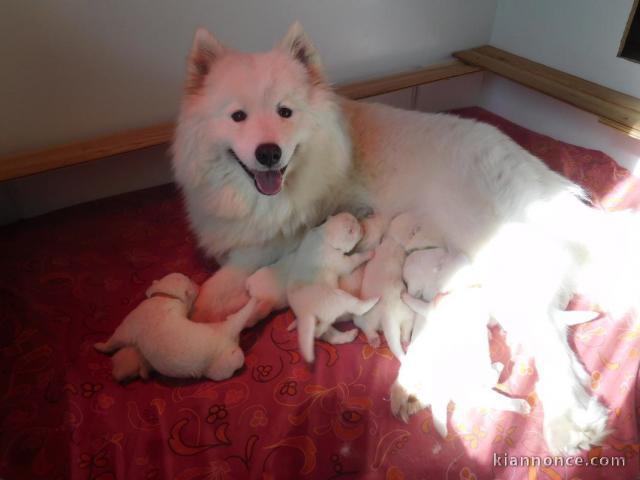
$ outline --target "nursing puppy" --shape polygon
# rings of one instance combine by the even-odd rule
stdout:
[[[316,281],[326,281],[327,276],[338,277],[337,282],[332,277],[330,284],[335,288],[346,289],[346,294],[356,290],[359,295],[362,278],[352,272],[370,258],[372,254],[356,253],[349,257],[343,255],[352,251],[363,235],[363,228],[355,217],[347,213],[342,213],[331,217],[322,225],[308,231],[297,251],[290,252],[271,265],[259,269],[246,280],[246,289],[250,300],[237,312],[229,316],[227,320],[243,322],[248,329],[272,312],[289,306],[287,295],[287,284],[298,281],[315,277]],[[331,334],[326,340],[342,338]]]
[[[374,257],[365,265],[361,293],[362,298],[379,298],[380,300],[371,310],[354,318],[354,322],[365,334],[369,343],[377,347],[380,342],[377,331],[383,331],[389,347],[395,356],[400,359],[405,355],[400,341],[408,343],[413,327],[415,314],[400,298],[407,290],[402,277],[403,266],[408,252],[414,249],[426,247],[433,243],[419,225],[415,217],[409,213],[404,213],[395,217],[391,222],[380,243],[375,250]]]
[[[322,338],[331,343],[347,343],[354,340],[357,334],[357,330],[342,332],[332,326],[337,319],[345,314],[362,315],[369,311],[378,301],[378,297],[362,300],[340,289],[338,281],[340,276],[347,275],[371,258],[373,252],[346,254],[353,249],[362,237],[362,229],[356,218],[347,213],[341,213],[331,217],[323,224],[310,230],[304,237],[300,246],[294,254],[288,274],[286,293],[288,302],[296,317],[301,354],[309,362],[314,361],[313,338]]]
[[[458,286],[467,286],[473,283],[472,273],[470,271],[468,259],[462,254],[453,254],[442,248],[433,246],[434,248],[419,250],[410,254],[404,263],[402,275],[407,287],[408,293],[412,296],[430,302],[444,288],[449,289]]]
[[[308,231],[296,251],[289,253],[273,264],[258,270],[247,279],[246,286],[250,299],[239,311],[229,316],[226,320],[251,327],[274,310],[291,306],[298,318],[289,328],[293,329],[297,325],[300,331],[299,340],[302,356],[309,362],[313,361],[313,338],[320,338],[332,344],[348,343],[356,339],[357,329],[341,332],[331,326],[337,318],[345,313],[356,314],[367,312],[377,300],[364,302],[340,288],[339,278],[347,276],[372,257],[372,252],[347,254],[352,251],[362,237],[362,228],[357,219],[348,213],[341,213],[331,217],[321,225]]]
[[[203,287],[193,314],[199,319],[219,318],[240,309],[247,301],[244,285],[247,277],[260,267],[273,263],[300,241],[302,233],[338,210],[359,214],[368,207],[389,220],[402,211],[413,211],[440,246],[464,253],[477,267],[499,321],[519,325],[525,342],[535,355],[539,375],[538,393],[545,410],[544,435],[551,450],[569,452],[603,440],[608,409],[596,401],[589,403],[590,394],[580,379],[585,372],[566,341],[566,331],[557,328],[550,312],[565,307],[568,295],[576,289],[585,264],[619,268],[614,276],[592,274],[591,293],[633,293],[637,299],[638,284],[633,279],[640,269],[640,259],[634,248],[640,241],[636,221],[599,212],[585,205],[581,190],[491,126],[450,115],[420,113],[337,98],[324,77],[317,52],[297,23],[277,46],[267,53],[248,54],[229,50],[203,29],[196,33],[189,61],[187,87],[176,131],[173,162],[176,180],[183,191],[191,225],[203,250],[224,265]],[[609,261],[611,252],[623,257],[625,252],[635,253],[623,262]],[[508,229],[515,224],[523,229],[515,234]],[[627,235],[607,235],[614,229]]]

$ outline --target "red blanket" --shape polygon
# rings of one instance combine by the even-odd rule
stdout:
[[[580,458],[623,456],[626,467],[566,467],[560,466],[504,467],[504,459],[495,464],[495,455],[545,455],[540,433],[541,412],[533,393],[533,371],[529,364],[516,358],[500,379],[504,389],[528,397],[534,407],[530,418],[508,413],[479,411],[455,421],[446,440],[434,433],[429,411],[421,412],[404,425],[390,414],[388,391],[399,366],[386,347],[370,348],[361,336],[354,343],[335,347],[318,341],[316,365],[309,369],[298,354],[295,332],[285,331],[292,315],[287,312],[267,320],[242,335],[247,365],[228,382],[180,381],[161,378],[122,386],[111,380],[109,358],[94,352],[92,343],[107,338],[124,316],[143,299],[144,289],[152,280],[177,270],[201,282],[212,272],[197,252],[175,187],[165,186],[77,206],[0,229],[0,345],[1,351],[0,478],[180,479],[401,478],[630,478],[639,475],[636,411],[636,373],[640,356],[640,327],[636,320],[604,318],[574,329],[574,344],[592,374],[592,390],[613,408],[610,423],[615,430],[605,446],[586,453]],[[474,107],[457,113],[497,125],[524,147],[590,191],[596,201],[610,209],[637,204],[640,191],[623,168],[601,152],[568,145],[527,130]],[[506,355],[499,337],[493,347],[496,359]]]

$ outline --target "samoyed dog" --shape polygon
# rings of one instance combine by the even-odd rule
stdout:
[[[632,248],[639,238],[624,215],[607,215],[588,206],[579,187],[555,173],[492,126],[450,115],[412,112],[381,105],[350,101],[336,96],[324,76],[318,54],[297,22],[274,49],[265,53],[241,53],[223,45],[204,29],[197,30],[188,62],[188,78],[173,147],[173,171],[183,193],[190,221],[201,248],[223,266],[203,285],[195,309],[196,320],[218,319],[241,308],[247,300],[243,285],[248,275],[294,249],[305,231],[321,223],[334,212],[347,211],[359,216],[371,210],[388,219],[410,210],[439,243],[467,255],[479,273],[495,319],[535,357],[539,375],[537,391],[545,410],[544,436],[551,451],[568,453],[601,441],[607,433],[607,408],[587,391],[588,375],[568,344],[566,328],[554,321],[553,311],[564,308],[584,272],[592,272],[588,284],[594,293],[619,295],[623,287],[636,286],[622,272],[603,280],[593,265],[620,266],[606,257],[615,236],[616,254]],[[410,402],[422,397],[419,381],[393,390],[396,409],[412,412]],[[424,351],[402,367],[419,369],[420,363],[436,361]],[[624,261],[630,273],[640,271],[638,262]]]

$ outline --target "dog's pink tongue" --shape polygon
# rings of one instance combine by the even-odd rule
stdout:
[[[255,182],[258,189],[263,195],[275,195],[281,190],[282,182],[282,173],[277,170],[272,170],[268,171],[254,171]]]

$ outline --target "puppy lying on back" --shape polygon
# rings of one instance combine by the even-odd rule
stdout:
[[[378,299],[374,298],[364,301],[338,288],[338,277],[346,275],[371,258],[372,252],[355,253],[348,256],[362,237],[362,227],[353,215],[346,213],[341,213],[331,217],[323,224],[307,232],[298,249],[290,260],[286,292],[287,300],[296,317],[301,355],[309,362],[313,362],[313,338],[321,338],[331,343],[346,343],[355,339],[358,330],[354,329],[347,332],[341,332],[332,326],[337,318],[345,314],[361,315],[370,310]]]
[[[148,298],[144,301],[127,316],[108,341],[93,345],[96,349],[104,353],[110,353],[122,349],[125,356],[120,363],[114,362],[114,376],[119,380],[123,373],[115,370],[116,366],[123,362],[128,365],[138,365],[135,369],[144,378],[150,368],[164,375],[175,377],[205,377],[215,380],[222,380],[229,377],[244,364],[244,355],[238,344],[240,332],[245,325],[238,322],[227,322],[207,324],[195,323],[186,318],[198,293],[198,287],[187,277],[178,273],[172,273],[153,283],[146,293]]]
[[[414,249],[427,247],[434,244],[419,225],[417,220],[411,213],[404,213],[395,217],[391,222],[379,245],[375,249],[374,257],[365,265],[361,291],[361,298],[380,298],[379,302],[366,314],[355,317],[354,322],[365,334],[370,344],[375,346],[379,345],[380,340],[377,332],[383,330],[389,347],[396,357],[401,358],[405,355],[400,341],[408,342],[414,322],[414,312],[402,301],[401,296],[406,290],[401,272],[408,252]]]

